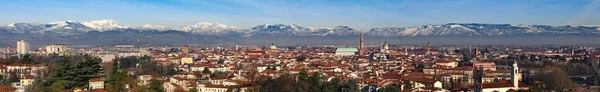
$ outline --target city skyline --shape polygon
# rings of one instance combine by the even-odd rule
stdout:
[[[421,25],[455,23],[481,23],[504,24],[559,25],[600,25],[598,15],[598,9],[599,0],[564,1],[520,1],[516,0],[487,2],[466,0],[448,1],[414,1],[410,0],[394,1],[314,1],[310,0],[304,1],[260,1],[238,0],[214,1],[199,1],[189,0],[167,1],[160,0],[156,1],[70,1],[26,1],[2,1],[0,8],[4,9],[0,18],[2,25],[13,23],[47,23],[55,21],[75,20],[80,21],[109,20],[116,20],[124,24],[132,26],[141,26],[145,24],[163,24],[173,28],[204,22],[217,23],[248,28],[263,24],[292,24],[317,27],[334,27],[340,25],[352,26],[360,30],[364,30],[376,27],[408,27]]]

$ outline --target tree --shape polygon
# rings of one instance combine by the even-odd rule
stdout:
[[[308,79],[310,87],[309,85],[310,91],[311,92],[319,92],[322,86],[321,79],[318,72],[314,72]]]
[[[547,90],[562,91],[565,89],[571,89],[575,87],[574,85],[575,85],[571,80],[567,72],[560,68],[558,67],[548,66],[543,69],[545,71],[539,72],[535,75],[533,79],[536,80],[543,82],[543,84],[546,84],[545,89]]]
[[[133,67],[135,67],[138,63],[144,61],[141,58],[133,56],[129,56],[131,57],[117,58],[117,60],[119,63],[119,68],[123,69],[127,69]]]
[[[198,89],[195,87],[191,88],[190,87],[189,92],[198,92]]]
[[[31,54],[25,54],[22,59],[21,61],[26,64],[36,64],[36,62],[31,58]]]
[[[425,68],[425,65],[421,63],[417,64],[416,67],[417,69],[421,69]]]
[[[118,62],[113,62],[112,68],[110,73],[109,76],[108,81],[107,90],[111,91],[112,92],[119,92],[124,91],[124,84],[123,82],[126,76],[126,73],[119,70],[119,66]]]
[[[301,69],[299,73],[299,75],[296,82],[295,88],[295,92],[307,92],[309,91],[308,76],[306,73],[306,70],[305,69]]]
[[[43,84],[45,86],[50,86],[51,90],[58,91],[64,89],[69,89],[73,87],[74,87],[75,83],[77,82],[72,80],[75,79],[77,75],[77,73],[72,71],[76,69],[76,67],[72,65],[70,57],[64,57],[64,59],[55,70],[56,72],[54,73],[50,76],[47,79]]]
[[[340,81],[338,78],[333,78],[332,80],[328,82],[324,82],[323,87],[324,85],[323,89],[325,89],[322,91],[327,92],[338,92],[341,86]]]
[[[54,92],[62,92],[62,90],[69,89],[68,86],[69,85],[71,84],[69,82],[64,80],[60,80],[60,81],[52,83],[50,86],[50,90],[52,90]]]
[[[87,84],[89,83],[83,82],[80,81],[87,81],[94,78],[100,78],[103,70],[99,64],[100,60],[97,58],[89,56],[86,55],[84,60],[80,62],[78,62],[75,66],[76,69],[72,72],[74,72],[78,75],[73,80],[77,82],[75,85],[75,87],[83,88],[87,87]]]
[[[10,82],[9,81],[5,79],[3,75],[0,75],[0,85],[10,85]]]
[[[301,61],[299,62],[305,61],[306,57],[305,55],[301,55],[297,57],[296,60],[297,61]]]
[[[208,67],[204,67],[204,68],[202,72],[203,73],[205,73],[210,74],[211,72]]]
[[[379,92],[400,92],[401,90],[399,86],[397,85],[389,85],[391,86],[384,87],[376,91]]]
[[[218,64],[224,64],[225,60],[226,59],[220,59],[218,62]]]
[[[409,81],[404,81],[404,87],[402,87],[406,90],[414,88],[413,87],[412,83]]]
[[[342,85],[341,91],[344,92],[359,92],[360,90],[360,89],[357,82],[354,80],[350,80],[348,81]]]
[[[150,83],[149,91],[152,92],[164,92],[164,90],[162,86],[163,82],[162,82],[158,80],[151,80]]]

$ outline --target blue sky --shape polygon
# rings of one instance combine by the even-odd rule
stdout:
[[[334,27],[340,25],[345,25],[362,30],[367,30],[374,27],[406,27],[431,24],[460,23],[490,23],[523,24],[568,25],[600,25],[600,0],[1,0],[0,5],[0,25],[18,22],[46,23],[55,21],[72,20],[84,22],[88,21],[110,19],[131,26],[140,26],[144,24],[164,24],[172,28],[178,28],[184,25],[189,25],[201,22],[207,22],[218,23],[248,28],[262,24],[296,24],[301,26]]]

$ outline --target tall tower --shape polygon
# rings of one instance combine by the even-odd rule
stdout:
[[[511,74],[511,79],[512,83],[515,88],[516,89],[520,88],[519,87],[518,83],[520,76],[518,72],[518,65],[517,63],[519,62],[514,61],[513,64],[512,69],[513,67],[513,70]]]
[[[189,53],[189,47],[186,43],[185,45],[183,45],[181,53],[185,55],[188,55]]]
[[[431,54],[430,50],[431,52],[431,47],[430,42],[428,42],[426,48],[427,51],[426,52],[427,55],[430,55]]]
[[[17,43],[17,53],[20,54],[25,54],[29,53],[30,48],[29,43],[28,43],[24,40],[18,40]]]
[[[571,56],[572,58],[575,54],[575,53],[574,49],[571,49],[570,54],[571,52]]]
[[[360,38],[360,43],[359,52],[359,56],[363,56],[365,51],[363,50],[365,50],[364,45],[364,36],[362,32],[361,31]]]
[[[387,40],[384,40],[384,44],[385,43],[383,47],[383,49],[387,50],[385,51],[389,50],[389,43],[388,45]]]
[[[239,51],[239,46],[237,42],[236,41],[235,47],[235,51]]]

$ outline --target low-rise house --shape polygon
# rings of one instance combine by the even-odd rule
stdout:
[[[92,89],[104,89],[104,79],[100,78],[92,78],[94,79],[90,79],[89,82],[89,88]]]

